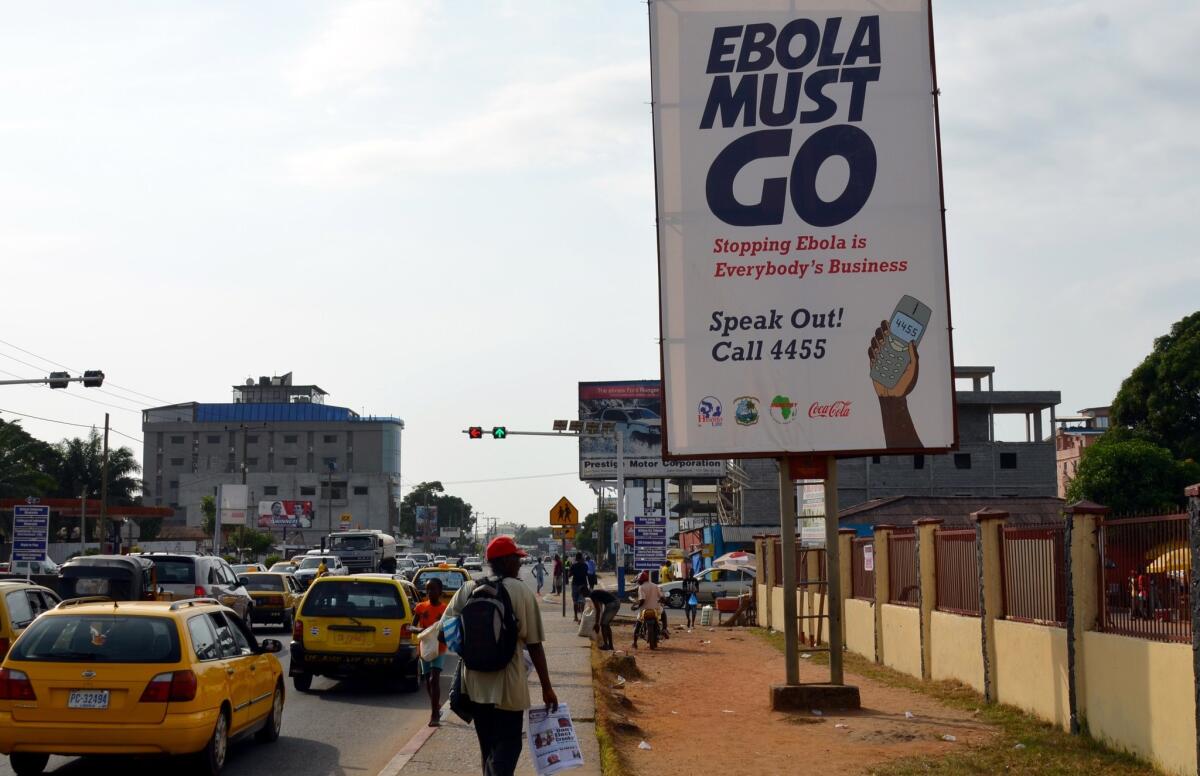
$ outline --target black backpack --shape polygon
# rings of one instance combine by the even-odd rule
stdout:
[[[501,579],[497,577],[489,577],[474,584],[467,601],[460,613],[462,639],[460,657],[467,668],[473,671],[492,672],[503,670],[511,661],[516,651],[518,639],[518,623],[514,613],[509,595]]]

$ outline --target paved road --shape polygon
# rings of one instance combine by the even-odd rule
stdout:
[[[224,773],[235,776],[271,773],[293,776],[375,776],[395,754],[429,719],[428,696],[422,692],[404,693],[373,687],[369,681],[341,682],[316,677],[311,695],[295,692],[289,680],[281,736],[275,744],[259,744],[251,738],[232,746]],[[69,776],[89,776],[97,772],[115,772],[118,768],[128,776],[157,775],[179,771],[177,764],[160,758],[147,760],[52,757],[47,772]],[[280,656],[286,677],[290,635],[256,627],[258,637],[278,638],[286,645]],[[6,757],[0,755],[0,775],[13,774]],[[454,667],[452,656],[447,662],[448,675]],[[443,678],[443,701],[449,680]]]

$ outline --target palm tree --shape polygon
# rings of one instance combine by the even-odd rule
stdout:
[[[84,493],[89,498],[100,498],[103,463],[103,441],[99,432],[93,428],[87,438],[64,439],[58,446],[59,465],[57,473],[58,486],[54,496],[77,498]],[[137,503],[143,482],[135,476],[142,470],[129,447],[109,449],[108,486],[108,499],[110,504],[127,505]]]
[[[42,496],[54,491],[56,484],[54,473],[57,468],[57,452],[55,447],[33,437],[21,427],[18,421],[8,422],[0,420],[0,498],[19,498],[29,496]]]

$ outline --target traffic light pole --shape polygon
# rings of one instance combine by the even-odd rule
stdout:
[[[85,383],[85,387],[99,387],[103,384],[104,375],[102,371],[96,370],[89,370],[84,376],[76,377],[71,377],[66,373],[53,373],[47,377],[31,379],[20,379],[0,380],[0,386],[9,385],[19,385],[42,384],[49,385],[53,388],[66,388],[68,383],[73,382]]]

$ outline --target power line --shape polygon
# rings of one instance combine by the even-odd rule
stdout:
[[[454,481],[441,481],[443,485],[452,485],[486,483],[546,478],[578,475],[578,471],[571,471],[569,472],[528,475],[485,479]]]
[[[91,403],[136,414],[141,415],[142,410],[139,408],[126,407],[102,401],[88,397],[64,391],[61,395],[76,399],[87,401]],[[13,373],[6,370],[0,370],[0,373],[11,376],[18,379],[36,379]],[[11,358],[12,357],[0,352],[0,356]],[[27,363],[16,359],[12,359],[24,364]],[[115,396],[120,399],[125,399],[125,397]],[[40,371],[40,367],[32,367]],[[107,395],[115,395],[111,393]]]
[[[28,350],[7,341],[0,340],[0,343],[32,356],[48,363],[76,372],[81,371]],[[167,400],[124,387],[109,380],[108,384],[113,387],[123,391],[141,396],[163,404],[171,404],[172,402]]]
[[[93,429],[100,428],[94,424],[81,424],[38,416],[4,409],[0,407],[0,414],[5,413],[19,417],[75,427]],[[142,439],[131,436],[114,428],[110,425],[109,430],[112,432],[136,442],[143,443]]]

